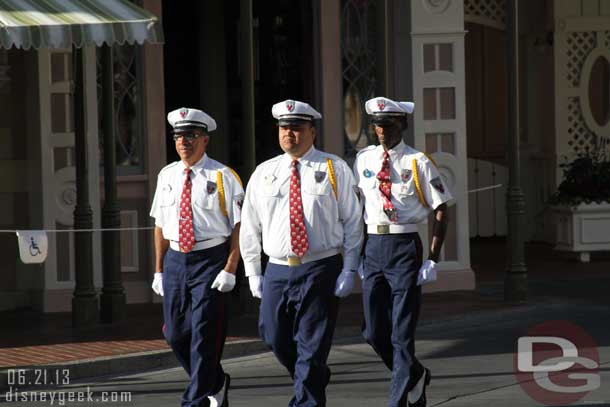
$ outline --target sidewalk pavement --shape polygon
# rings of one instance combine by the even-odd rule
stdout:
[[[44,366],[60,369],[69,368],[71,380],[178,366],[177,362],[162,336],[162,312],[160,304],[128,305],[128,316],[126,322],[81,329],[71,328],[70,313],[42,314],[26,311],[0,313],[2,324],[0,343],[0,391],[6,386],[8,373],[11,368],[29,369]],[[528,268],[529,292],[528,301],[519,304],[503,302],[503,284],[505,264],[505,239],[481,239],[472,241],[471,262],[477,278],[477,289],[473,291],[458,291],[425,294],[419,326],[459,320],[468,317],[502,313],[522,307],[531,307],[540,304],[575,303],[610,305],[610,297],[607,293],[610,281],[610,256],[606,253],[594,253],[590,264],[577,263],[573,255],[555,252],[546,244],[528,244],[526,248],[526,260]],[[223,357],[229,358],[268,350],[258,338],[256,310],[231,319]],[[335,339],[359,336],[362,319],[361,300],[359,294],[342,299]],[[249,292],[241,293],[250,296]]]

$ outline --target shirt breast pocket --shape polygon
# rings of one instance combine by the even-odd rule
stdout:
[[[216,210],[219,206],[219,200],[218,193],[216,190],[213,194],[203,193],[200,194],[196,197],[194,197],[193,202],[196,207],[203,210]]]
[[[167,186],[164,186],[161,192],[160,206],[163,207],[168,207],[172,206],[176,203],[176,199],[175,194],[171,186],[169,185],[165,185]]]
[[[336,224],[339,220],[339,216],[338,205],[333,192],[332,186],[329,181],[319,182],[313,182],[305,182],[302,186],[303,205],[306,218],[310,219],[312,223],[319,222],[323,225],[329,225]]]
[[[408,205],[418,200],[415,183],[411,180],[405,183],[392,183],[392,194],[400,203],[404,205]]]
[[[280,196],[280,186],[278,182],[264,182],[260,190],[260,194],[265,198],[279,198]]]
[[[332,193],[332,186],[328,180],[324,182],[308,182],[303,185],[303,191],[308,194],[313,195],[318,195],[323,196],[328,195]]]

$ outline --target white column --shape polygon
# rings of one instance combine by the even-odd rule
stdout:
[[[456,200],[450,219],[454,233],[448,233],[445,243],[437,282],[426,287],[426,291],[439,291],[463,289],[475,289],[475,276],[470,267],[469,227],[467,181],[466,116],[465,105],[464,9],[463,0],[412,0],[411,5],[413,84],[414,99],[416,106],[414,114],[414,147],[421,151],[426,151],[436,162],[445,181]],[[420,233],[424,242],[428,241],[428,227],[422,227]]]

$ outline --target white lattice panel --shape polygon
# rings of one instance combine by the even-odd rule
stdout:
[[[482,22],[487,21],[492,22],[494,26],[504,26],[506,18],[505,9],[505,0],[464,0],[464,11],[467,20],[474,21],[478,21]]]
[[[583,65],[588,55],[596,46],[596,32],[572,32],[567,35],[565,52],[567,57],[566,62],[566,80],[574,87],[578,87],[580,84],[581,73]]]
[[[595,139],[594,135],[586,126],[583,120],[579,98],[568,98],[568,105],[568,144],[573,151],[577,154],[584,153],[588,151],[592,151],[595,147],[594,143]]]

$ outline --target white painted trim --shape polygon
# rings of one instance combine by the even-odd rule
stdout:
[[[608,31],[610,26],[610,17],[600,16],[589,16],[587,17],[577,17],[558,19],[556,28],[562,31],[569,32],[573,32]]]
[[[610,66],[610,50],[608,49],[597,47],[591,51],[584,63],[581,72],[580,84],[581,84],[580,90],[581,110],[585,123],[592,132],[598,135],[606,135],[610,134],[610,120],[604,126],[600,126],[595,119],[591,108],[589,91],[591,79],[591,73],[594,63],[602,56]],[[610,30],[610,23],[607,29]]]

